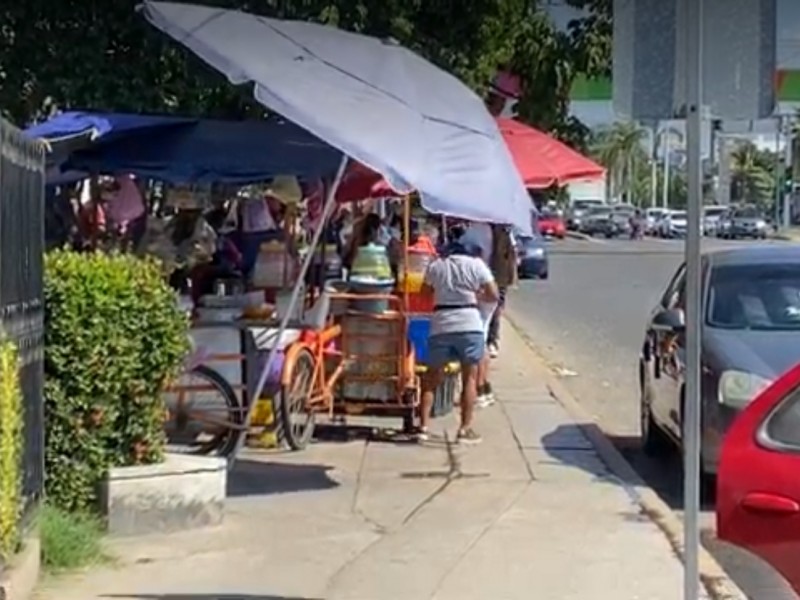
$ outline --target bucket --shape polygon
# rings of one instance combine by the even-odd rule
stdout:
[[[329,314],[333,316],[341,316],[347,313],[349,305],[348,299],[343,298],[330,297]],[[333,281],[327,281],[325,284],[324,292],[331,295],[348,293],[349,289],[349,285],[347,281],[335,280]]]
[[[390,294],[394,288],[394,280],[388,280],[377,282],[355,281],[351,279],[349,282],[349,291],[353,294]],[[381,314],[387,311],[389,307],[389,299],[369,299],[361,300],[351,299],[349,308],[354,311],[371,314]]]

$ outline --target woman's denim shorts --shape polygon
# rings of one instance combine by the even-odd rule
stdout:
[[[440,368],[451,362],[458,362],[462,364],[478,364],[484,356],[486,341],[485,332],[460,332],[432,335],[428,340],[428,365],[432,368]]]

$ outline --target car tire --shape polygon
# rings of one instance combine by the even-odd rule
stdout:
[[[655,458],[662,458],[667,457],[675,451],[674,446],[668,436],[655,420],[650,409],[650,393],[644,375],[644,370],[645,366],[640,361],[640,428],[641,446],[644,453],[648,456]]]
[[[549,277],[549,272],[547,271],[541,272],[540,279],[545,280],[547,280]]]

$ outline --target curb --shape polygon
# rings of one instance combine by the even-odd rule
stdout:
[[[594,241],[594,238],[585,234],[575,231],[569,231],[569,229],[566,233],[566,237],[569,238],[584,241]]]
[[[642,478],[595,422],[593,418],[547,366],[530,337],[507,316],[503,319],[520,336],[524,343],[535,356],[532,367],[541,375],[554,399],[563,406],[595,449],[601,459],[615,476],[629,483],[636,501],[639,505],[643,514],[656,524],[668,540],[675,553],[682,562],[684,557],[683,530],[682,522],[672,510]],[[701,545],[699,553],[699,566],[701,582],[712,600],[748,600],[747,596],[731,579],[709,552]]]

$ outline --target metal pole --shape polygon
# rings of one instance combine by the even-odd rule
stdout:
[[[792,134],[792,120],[786,119],[784,126],[784,136],[785,143],[784,154],[785,158],[784,162],[785,168],[789,173],[793,173],[793,153],[794,137]],[[792,189],[784,189],[783,206],[784,206],[783,219],[783,227],[787,228],[791,227],[792,207],[792,203],[794,196],[794,181],[792,178]],[[783,176],[781,180],[783,186],[785,179]]]
[[[349,159],[344,154],[335,177],[329,189],[319,224],[315,231],[302,264],[293,288],[291,298],[285,314],[281,319],[275,339],[280,340],[287,328],[300,296],[300,292],[310,265],[313,260],[316,248],[336,205],[336,194],[344,175]],[[265,364],[262,369],[257,383],[251,396],[244,422],[244,428],[239,437],[234,451],[228,463],[228,469],[232,468],[245,441],[248,428],[250,424],[253,410],[264,388],[269,373],[278,353],[278,343],[271,347]]]
[[[703,0],[684,0],[686,8],[684,13],[687,17],[687,79],[686,83],[687,99],[687,177],[688,181],[687,232],[685,255],[687,270],[685,321],[686,356],[685,383],[685,401],[683,431],[684,453],[684,600],[699,600],[700,584],[699,567],[700,455],[700,420],[701,391],[700,366],[701,336],[701,270],[702,168],[702,151],[701,146],[703,97],[702,88]]]
[[[664,147],[664,166],[663,170],[664,176],[662,196],[662,208],[667,209],[669,205],[670,171],[671,146],[670,131],[668,130],[662,132],[662,136]]]
[[[657,152],[658,146],[658,122],[656,122],[651,129],[652,135],[651,158],[651,192],[650,207],[655,208],[657,204],[658,186]]]
[[[783,177],[780,168],[781,160],[780,151],[780,147],[783,125],[783,120],[782,116],[778,115],[776,122],[775,150],[774,159],[774,171],[775,196],[774,222],[776,227],[781,226],[781,205],[782,195]]]

